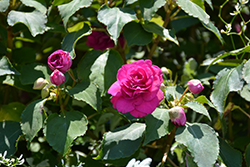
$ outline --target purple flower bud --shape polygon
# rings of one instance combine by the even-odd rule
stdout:
[[[68,70],[71,66],[72,64],[72,60],[68,52],[66,52],[62,50],[58,50],[54,52],[48,57],[48,66],[51,71],[54,71],[56,69],[62,72],[63,73]]]
[[[200,81],[201,80],[193,79],[188,82],[188,87],[190,91],[194,94],[197,94],[201,92],[204,88]]]
[[[176,127],[180,126],[184,126],[186,122],[186,116],[183,108],[178,106],[177,106],[175,107],[174,107],[169,110],[168,109],[170,120],[171,118],[171,122],[174,123]]]
[[[50,79],[52,84],[59,85],[65,82],[65,77],[63,73],[56,69],[57,70],[53,70],[55,71],[51,74]]]

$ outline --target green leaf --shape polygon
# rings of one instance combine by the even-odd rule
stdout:
[[[152,40],[152,33],[145,31],[140,23],[137,23],[133,21],[134,22],[129,23],[125,26],[123,30],[123,34],[127,42],[128,46],[135,45],[145,45],[151,42]]]
[[[47,13],[47,9],[46,2],[43,0],[21,0],[22,3],[27,6],[36,8],[38,10],[43,14],[45,15]]]
[[[147,31],[151,33],[155,33],[156,34],[166,38],[172,42],[173,42],[177,45],[179,45],[179,43],[174,33],[173,32],[173,31],[166,29],[163,27],[153,22],[149,22],[145,24],[143,24],[143,28]]]
[[[240,152],[232,148],[228,143],[223,140],[224,139],[219,138],[220,144],[220,154],[219,154],[223,161],[227,167],[238,167],[242,165],[242,156]]]
[[[240,92],[241,97],[248,101],[250,101],[250,84],[248,84],[244,85],[244,86]]]
[[[73,140],[80,136],[84,135],[87,130],[87,126],[88,122],[86,116],[82,113],[78,111],[72,111],[68,112],[65,112],[65,116],[64,114],[59,115],[56,113],[51,114],[48,118],[46,122],[46,125],[44,129],[44,133],[49,144],[54,149],[60,153],[64,155],[65,155],[71,144],[72,144]]]
[[[216,133],[211,127],[205,124],[195,123],[192,124],[188,123],[183,127],[178,127],[177,131],[176,132],[175,138],[177,142],[184,144],[191,153],[191,154],[194,158],[194,160],[197,164],[200,167],[205,167],[212,166],[216,161],[217,157],[219,153],[219,142],[217,138]]]
[[[132,4],[138,1],[139,0],[125,0],[125,6]]]
[[[165,89],[165,95],[167,100],[170,101],[171,101],[175,99],[180,99],[180,98],[182,95],[184,91],[185,90],[181,87],[176,85],[174,86],[167,86]]]
[[[201,21],[205,23],[205,24],[209,24],[209,19],[210,17],[201,7],[189,0],[178,0],[176,1],[179,7],[180,6],[185,12],[191,16],[192,16],[199,19]]]
[[[250,46],[246,46],[246,47],[235,50],[229,52],[225,52],[217,56],[210,64],[207,68],[208,70],[209,68],[209,67],[219,60],[225,58],[229,56],[237,56],[243,53],[250,53]]]
[[[23,134],[24,134],[27,141],[31,142],[32,140],[36,135],[39,130],[43,127],[44,118],[44,116],[45,118],[43,109],[44,105],[47,100],[48,99],[41,99],[34,101],[27,106],[24,110],[21,116],[21,127]]]
[[[111,35],[111,39],[113,39],[115,44],[117,44],[117,40],[120,35],[120,33],[125,24],[126,24],[131,21],[136,19],[136,15],[134,11],[132,9],[128,8],[118,8],[116,7],[110,8],[106,5],[103,5],[100,9],[97,16],[98,20],[102,23],[107,26],[107,29],[110,35]]]
[[[148,21],[151,20],[154,15],[158,10],[160,8],[165,5],[166,1],[167,0],[139,0],[140,8],[141,12],[143,16],[144,20]]]
[[[210,107],[215,108],[215,107],[212,102],[208,99],[207,100],[206,96],[203,95],[199,96],[194,100],[202,104],[208,104]]]
[[[189,101],[191,102],[187,102],[184,106],[191,108],[192,110],[196,112],[204,115],[211,121],[211,118],[207,110],[203,105],[199,103],[194,101]]]
[[[29,64],[22,67],[21,72],[22,75],[20,77],[21,83],[24,85],[30,84],[34,84],[35,81],[40,77],[44,78],[45,79],[50,80],[50,74],[49,76],[48,71],[51,71],[48,68],[48,66],[43,65],[36,63],[31,63],[33,64]]]
[[[238,91],[242,89],[244,82],[242,78],[242,70],[243,64],[242,64],[237,67],[230,70],[225,68],[218,73],[215,80],[214,81],[213,89],[214,89],[210,96],[210,98],[212,102],[216,107],[216,108],[218,111],[220,116],[222,116],[224,111],[225,102],[228,94],[233,91]]]
[[[244,64],[243,71],[243,77],[245,81],[249,84],[250,84],[250,60],[249,60]]]
[[[82,29],[76,32],[68,33],[64,38],[62,42],[62,49],[65,51],[69,52],[69,53],[71,56],[73,60],[76,56],[75,51],[74,49],[76,44],[78,40],[87,35],[90,35],[91,34],[91,30],[88,24],[85,23]]]
[[[143,134],[145,130],[145,124],[141,123],[132,123],[134,124],[127,125],[116,129],[105,134],[104,137],[102,144],[102,153],[101,158],[105,160],[111,160],[123,158],[128,157],[134,153],[138,150],[141,144],[143,138]]]
[[[216,26],[209,20],[209,23],[208,24],[202,23],[205,28],[206,28],[215,34],[218,39],[220,40],[221,44],[224,44],[224,41],[222,37],[220,32]]]
[[[212,1],[210,0],[205,0],[209,5],[212,10],[213,10],[213,8]]]
[[[17,141],[19,137],[22,133],[19,122],[11,121],[2,121],[4,122],[0,122],[0,153],[2,153],[3,154],[6,150],[7,152],[7,157],[14,154],[16,151],[16,141]]]
[[[169,117],[168,111],[169,110],[165,109],[156,108],[156,109],[152,114],[148,114],[146,117],[146,129],[145,138],[143,144],[144,145],[145,145],[152,141],[160,138],[164,136],[171,131],[173,127],[170,126],[169,122],[170,118]]]
[[[34,37],[39,34],[43,34],[46,30],[46,26],[47,20],[46,15],[43,14],[39,11],[35,10],[32,12],[27,12],[15,11],[13,10],[9,12],[8,16],[7,21],[10,26],[13,26],[18,23],[22,23],[26,25],[30,31],[33,37]]]
[[[91,5],[92,1],[93,0],[74,0],[66,4],[59,5],[58,8],[60,14],[62,18],[64,25],[65,28],[67,25],[67,23],[69,19],[74,13],[80,9],[85,7],[89,7]]]
[[[0,116],[0,121],[11,121],[9,120],[20,122],[21,120],[21,115],[25,107],[25,105],[21,103],[17,102],[14,102],[10,103],[8,105],[4,105],[0,106],[0,112],[1,118]]]
[[[3,56],[0,60],[0,76],[6,75],[9,74],[20,75],[20,74],[12,65],[6,56]]]
[[[250,166],[250,143],[249,143],[246,148],[245,154],[244,154],[247,166]]]
[[[93,83],[86,81],[79,83],[76,86],[69,90],[69,93],[74,99],[86,102],[88,104],[96,110],[99,111],[101,110],[101,105],[102,101],[100,92],[96,85]]]
[[[184,74],[190,77],[195,76],[197,74],[196,70],[198,65],[195,59],[193,58],[189,58],[188,61],[185,62],[183,72]]]
[[[4,12],[8,9],[9,5],[9,0],[0,0],[0,12]]]

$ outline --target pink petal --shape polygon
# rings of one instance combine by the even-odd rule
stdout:
[[[127,99],[126,99],[122,97],[120,97],[116,102],[116,108],[119,112],[126,113],[131,111],[135,109],[135,108],[132,103],[134,101]]]
[[[131,115],[135,117],[143,117],[147,115],[148,114],[135,110],[134,110],[130,112]]]
[[[134,107],[136,107],[136,111],[137,110],[144,113],[151,114],[156,108],[159,104],[159,101],[157,97],[154,97],[156,98],[152,98],[154,99],[150,101],[145,101],[141,104],[137,106]]]
[[[118,81],[116,81],[116,82],[112,84],[108,91],[108,93],[114,96],[121,96],[122,92],[121,94],[121,87]]]

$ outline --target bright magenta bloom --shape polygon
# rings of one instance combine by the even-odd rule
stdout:
[[[56,69],[57,70],[54,70],[50,77],[50,80],[52,84],[59,85],[65,82],[65,77],[63,73]]]
[[[110,86],[108,93],[112,95],[111,102],[113,103],[113,107],[119,111],[119,112],[126,113],[128,112],[135,117],[142,117],[152,113],[159,104],[160,101],[164,98],[164,94],[160,89],[161,84],[163,80],[162,77],[162,73],[161,69],[157,66],[153,65],[152,64],[151,60],[141,60],[128,64],[124,65],[118,70],[117,77],[117,81]]]
[[[169,110],[169,116],[171,120],[171,122],[175,124],[176,127],[180,126],[184,126],[186,123],[186,116],[183,108],[178,106],[174,107]]]
[[[200,81],[201,80],[193,79],[188,82],[188,87],[190,91],[194,94],[197,94],[201,92],[204,88]]]
[[[50,70],[53,71],[56,69],[62,72],[63,73],[68,70],[71,66],[72,64],[72,60],[68,52],[66,52],[62,50],[58,50],[54,52],[48,57],[48,65]]]

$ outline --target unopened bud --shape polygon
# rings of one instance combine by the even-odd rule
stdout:
[[[52,84],[59,85],[65,82],[65,77],[63,73],[56,69],[55,69],[51,75],[50,78]]]
[[[174,107],[168,110],[170,119],[171,119],[171,122],[175,124],[176,127],[180,126],[184,126],[186,123],[186,116],[183,108],[178,106]]]
[[[162,66],[161,71],[167,75],[169,74],[169,70],[165,67],[163,67]]]
[[[201,80],[195,79],[193,79],[188,82],[188,87],[191,93],[192,92],[193,94],[197,94],[201,92],[204,88],[200,81]]]
[[[49,89],[46,87],[44,87],[41,91],[41,96],[42,98],[46,98],[49,94]]]
[[[49,82],[43,78],[39,78],[34,82],[33,89],[38,90],[40,90],[44,88],[44,86],[48,84]]]

